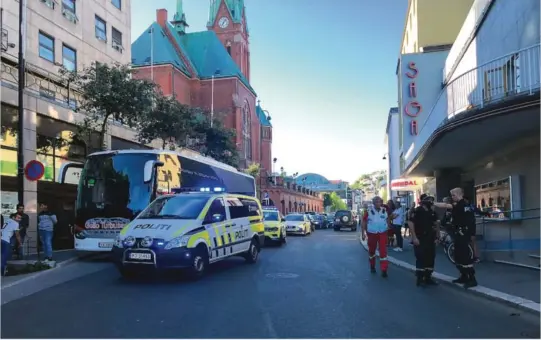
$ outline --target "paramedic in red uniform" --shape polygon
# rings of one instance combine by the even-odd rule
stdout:
[[[389,216],[387,212],[383,207],[383,201],[379,196],[375,196],[372,201],[374,206],[364,211],[362,222],[362,238],[363,242],[368,237],[368,248],[370,268],[372,273],[376,273],[376,249],[379,249],[380,265],[382,273],[382,277],[387,277],[388,262],[387,259],[387,233],[389,220]]]

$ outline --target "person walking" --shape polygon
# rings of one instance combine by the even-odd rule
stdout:
[[[373,203],[373,207],[364,212],[362,220],[362,241],[368,239],[368,249],[370,269],[371,273],[376,273],[376,249],[380,250],[379,251],[381,274],[384,278],[388,277],[387,244],[387,234],[389,218],[387,212],[383,207],[383,201],[379,196],[375,196],[372,201]]]
[[[42,203],[40,207],[40,212],[38,216],[38,231],[39,235],[43,248],[46,261],[52,261],[52,240],[53,236],[54,226],[57,222],[57,218],[56,215],[48,210],[48,206],[46,203]]]
[[[391,220],[392,227],[396,240],[397,246],[392,250],[399,252],[403,251],[403,240],[402,229],[405,219],[404,220],[405,214],[404,209],[400,203],[401,202],[393,202],[394,209],[392,213]]]
[[[472,233],[475,232],[475,216],[471,208],[464,199],[463,189],[458,187],[450,191],[454,204],[443,203],[434,203],[436,207],[451,209],[453,230],[455,234],[454,242],[455,246],[455,250],[454,257],[457,268],[460,273],[460,277],[454,280],[453,283],[460,283],[464,285],[464,288],[470,288],[478,285],[475,275],[474,263],[473,259],[470,255],[469,246],[471,242]]]
[[[1,275],[4,276],[6,272],[7,266],[7,262],[11,256],[12,245],[11,240],[13,236],[20,244],[21,242],[19,235],[19,224],[21,217],[18,215],[14,215],[13,218],[8,218],[2,226],[1,235]]]
[[[434,269],[436,251],[438,219],[433,207],[434,197],[424,194],[420,196],[421,203],[410,216],[408,221],[410,228],[416,261],[416,268],[417,286],[432,285],[438,284],[433,280],[432,276]]]
[[[24,243],[26,238],[27,232],[29,225],[29,217],[24,211],[24,204],[18,204],[16,213],[12,214],[12,219],[14,214],[20,216],[19,227],[19,235],[20,239],[19,243],[14,235],[12,238],[12,245],[15,250],[17,255],[19,259],[24,259]]]

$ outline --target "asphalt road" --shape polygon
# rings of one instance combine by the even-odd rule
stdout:
[[[176,279],[142,282],[127,282],[121,279],[114,268],[108,266],[92,274],[66,282],[3,305],[1,309],[1,338],[323,338],[539,338],[540,318],[447,286],[416,288],[413,273],[391,266],[388,279],[369,273],[366,253],[354,233],[319,230],[307,237],[290,237],[287,245],[281,248],[265,248],[256,265],[245,264],[243,259],[233,259],[214,265],[206,278],[197,282]]]

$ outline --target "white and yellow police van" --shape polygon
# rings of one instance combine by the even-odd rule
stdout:
[[[186,270],[195,278],[203,276],[209,264],[217,262],[232,256],[242,256],[250,263],[256,263],[261,248],[264,244],[264,229],[261,204],[257,198],[249,196],[202,191],[160,196],[155,200],[121,231],[114,243],[112,255],[115,264],[123,276],[128,277],[143,271]]]
[[[265,229],[265,243],[276,242],[280,245],[286,244],[287,240],[287,234],[285,224],[285,220],[278,209],[275,207],[267,206],[263,206],[263,221]]]

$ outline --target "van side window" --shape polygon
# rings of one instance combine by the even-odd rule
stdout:
[[[230,218],[233,219],[246,217],[250,216],[247,207],[237,198],[233,197],[229,197],[225,199],[227,200],[226,204],[229,209],[230,213]]]
[[[222,199],[220,198],[219,198],[214,200],[211,204],[207,213],[204,220],[204,223],[212,223],[213,219],[212,220],[213,215],[218,214],[224,215],[224,219],[226,216],[226,212],[224,203]]]
[[[259,204],[254,200],[248,199],[243,199],[245,198],[241,199],[240,200],[246,208],[248,211],[248,216],[261,216],[261,212]]]

